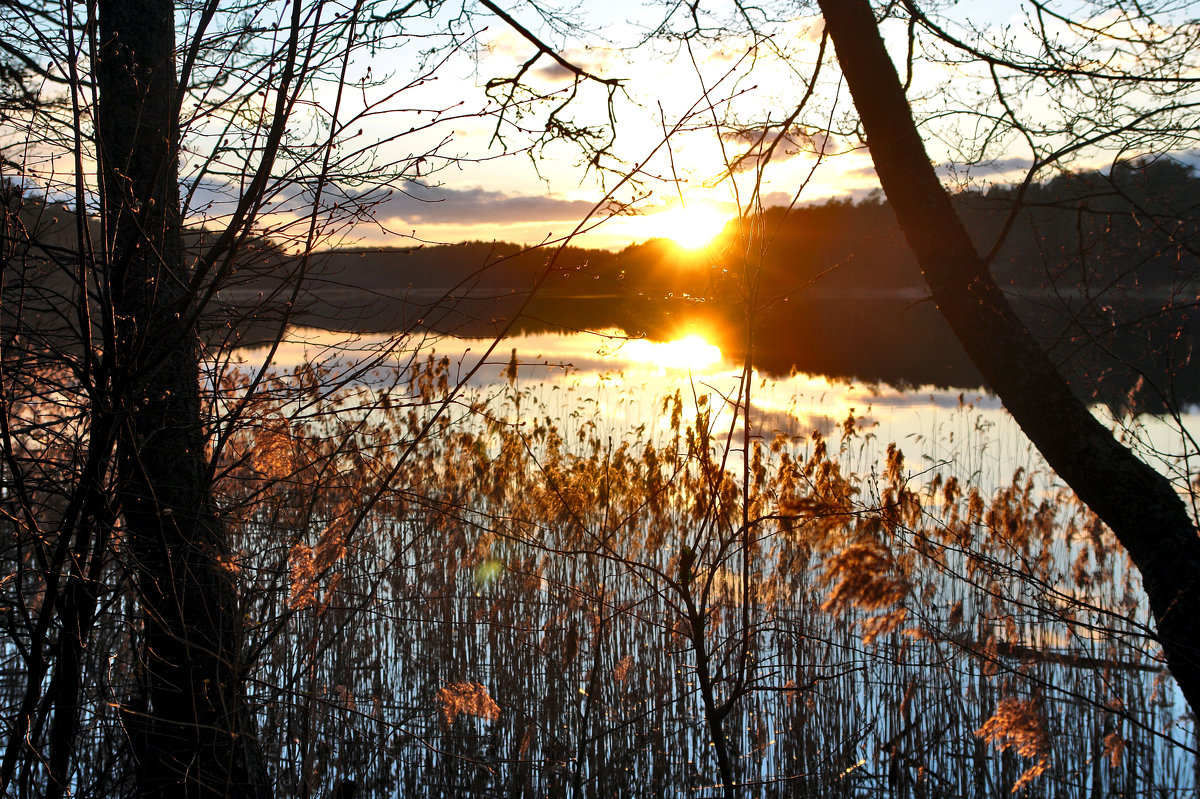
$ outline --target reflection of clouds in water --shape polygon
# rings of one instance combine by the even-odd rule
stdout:
[[[724,385],[709,387],[711,383],[727,383],[733,367],[721,357],[720,350],[694,334],[673,342],[653,342],[643,339],[632,339],[610,330],[597,333],[523,335],[504,341],[502,347],[506,357],[502,366],[506,366],[512,349],[516,348],[520,380],[536,382],[545,379],[560,382],[563,378],[586,385],[638,385],[665,394],[694,382],[701,394],[727,390]],[[439,352],[450,342],[444,341],[439,344]]]
[[[694,424],[700,395],[709,395],[710,423],[715,442],[731,442],[731,464],[736,464],[744,431],[742,418],[733,421],[731,404],[741,386],[739,365],[728,360],[691,371],[635,358],[639,348],[655,357],[671,349],[621,346],[632,340],[621,335],[591,333],[522,335],[498,342],[433,335],[352,334],[310,329],[291,330],[272,358],[272,371],[290,372],[302,363],[315,361],[332,372],[332,378],[375,391],[406,386],[415,366],[425,364],[430,356],[449,359],[448,380],[486,402],[503,402],[509,391],[505,376],[515,347],[518,361],[517,389],[532,401],[521,405],[522,413],[536,412],[549,416],[566,431],[599,426],[614,440],[650,440],[670,430],[670,414],[662,404],[678,390],[683,400],[683,425]],[[1016,466],[1029,467],[1033,458],[1030,446],[994,397],[982,395],[979,389],[942,389],[926,386],[907,391],[878,384],[844,382],[802,373],[775,379],[755,374],[752,387],[752,434],[767,446],[779,433],[800,444],[815,431],[831,441],[840,440],[842,425],[852,411],[861,434],[859,458],[882,458],[888,441],[900,444],[912,469],[921,470],[923,463],[954,464],[949,471],[972,479],[1011,475]],[[1171,451],[1179,435],[1167,420],[1141,417],[1137,434],[1160,451]],[[268,354],[265,346],[241,351],[241,369],[254,370]],[[1193,426],[1194,416],[1184,417]]]
[[[452,376],[464,376],[476,370],[468,383],[477,387],[503,381],[515,348],[518,365],[518,376],[521,383],[573,379],[586,384],[613,383],[648,383],[668,393],[692,380],[699,386],[728,382],[733,366],[722,360],[719,349],[694,335],[678,341],[661,343],[627,337],[613,332],[562,334],[546,333],[515,336],[499,342],[423,334],[392,336],[385,334],[351,334],[307,328],[291,329],[273,354],[272,363],[276,369],[290,369],[306,362],[318,362],[344,369],[372,360],[405,366],[415,359],[423,362],[428,355],[450,359]],[[242,350],[241,362],[253,366],[267,356],[266,346]],[[724,384],[714,388],[724,392]]]
[[[272,352],[268,346],[259,346],[237,350],[233,354],[233,362],[243,368],[258,369],[270,353],[270,369],[276,372],[289,372],[304,364],[316,366],[330,371],[332,376],[347,375],[367,369],[382,369],[392,371],[397,367],[407,369],[415,359],[423,358],[424,354],[415,338],[403,339],[384,335],[354,334],[303,328],[288,331]]]
[[[988,408],[993,409],[1001,407],[999,399],[993,396],[982,394],[979,388],[964,391],[959,389],[943,389],[924,386],[905,391],[891,388],[883,391],[877,389],[852,391],[848,396],[860,397],[875,404],[897,409],[915,407],[955,410],[961,407]]]
[[[614,424],[648,422],[661,415],[661,400],[680,390],[685,402],[685,417],[695,414],[695,397],[706,394],[712,399],[714,429],[729,430],[730,406],[720,398],[737,396],[740,379],[738,364],[725,359],[687,370],[684,356],[700,350],[695,340],[689,347],[631,339],[615,331],[567,334],[543,333],[515,336],[500,342],[423,334],[392,336],[385,334],[351,334],[312,329],[294,329],[273,356],[273,368],[287,371],[308,360],[315,360],[343,375],[367,363],[407,374],[415,363],[423,364],[430,355],[450,360],[449,381],[484,390],[504,385],[514,347],[518,363],[518,386],[523,389],[576,390],[591,397]],[[928,387],[905,391],[881,385],[839,382],[817,375],[798,374],[774,380],[755,374],[752,394],[753,434],[768,441],[778,433],[793,438],[807,438],[815,431],[827,437],[835,437],[852,408],[861,429],[877,429],[881,435],[897,438],[928,433],[930,418],[922,412],[951,413],[960,408],[959,390],[941,390]],[[1000,403],[973,390],[962,395],[963,400],[986,414],[999,413]],[[244,351],[244,363],[254,367],[266,354],[265,347]]]
[[[808,438],[815,431],[826,437],[840,427],[840,421],[826,414],[776,410],[762,410],[754,408],[752,414],[752,431],[763,440],[769,441],[777,435],[783,435],[789,438]]]

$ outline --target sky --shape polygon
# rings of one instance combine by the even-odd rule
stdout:
[[[794,100],[797,80],[807,80],[815,59],[820,20],[802,17],[779,25],[779,39],[787,41],[787,52],[746,54],[747,42],[733,36],[719,43],[697,44],[692,54],[670,42],[653,42],[629,49],[620,46],[646,37],[647,26],[630,20],[655,20],[663,11],[634,0],[586,4],[581,27],[601,32],[574,36],[539,30],[568,60],[602,77],[623,79],[622,91],[615,99],[615,137],[606,171],[587,165],[587,153],[574,143],[558,141],[530,153],[523,150],[534,138],[493,113],[475,118],[463,111],[486,107],[481,85],[490,78],[511,74],[535,52],[530,44],[498,18],[477,21],[479,55],[449,60],[429,82],[409,93],[408,104],[438,109],[453,97],[456,120],[395,144],[413,150],[439,143],[444,159],[428,159],[433,171],[374,194],[376,223],[338,232],[335,244],[366,246],[496,239],[534,245],[572,235],[575,245],[615,249],[661,235],[698,245],[751,203],[755,158],[744,159],[732,179],[724,165],[752,147],[746,134],[716,123],[735,113],[741,123],[780,118]],[[796,135],[780,141],[758,196],[762,206],[848,195],[861,196],[877,187],[868,157],[857,143]],[[608,124],[605,88],[585,84],[565,115],[586,124]],[[534,87],[550,92],[570,86],[568,74],[544,55],[525,76]],[[533,131],[545,119],[547,103],[530,107],[519,125]],[[509,3],[523,24],[537,24],[525,7]],[[365,133],[383,138],[394,121],[379,117],[379,128]],[[390,66],[395,82],[404,79],[405,61]],[[820,149],[827,164],[810,175]]]
[[[329,213],[312,232],[316,246],[397,247],[476,240],[540,244],[568,240],[579,246],[618,249],[659,235],[702,247],[728,220],[758,208],[868,196],[879,188],[868,152],[856,131],[852,103],[828,48],[816,78],[822,23],[811,0],[761,0],[744,8],[762,10],[751,36],[730,0],[703,0],[705,36],[686,39],[670,33],[689,21],[681,16],[693,4],[658,0],[524,0],[493,0],[570,64],[620,85],[615,94],[593,80],[574,85],[569,72],[538,49],[517,30],[474,0],[464,0],[474,13],[460,16],[461,4],[415,4],[414,8],[442,8],[443,16],[406,22],[396,36],[382,42],[361,38],[341,84],[330,79],[299,99],[289,130],[302,161],[281,179],[261,222],[286,230],[288,247],[299,248],[309,235],[307,213],[315,206]],[[960,59],[944,46],[931,59],[923,49],[919,38],[908,92],[932,160],[949,186],[979,186],[1020,181],[1036,158],[1120,121],[1154,103],[1196,100],[1113,90],[1110,107],[1007,74],[1003,105],[992,90],[988,72],[977,59]],[[249,68],[242,77],[236,57],[212,68],[213,84],[243,105],[223,118],[202,102],[186,130],[182,171],[189,223],[215,225],[236,206],[256,152],[274,99],[271,78]],[[1012,0],[924,3],[955,36],[990,47],[1007,46],[1042,59],[1029,2]],[[54,200],[72,200],[74,164],[69,147],[24,157]],[[1141,153],[1142,142],[1127,137],[1108,148],[1070,149],[1063,166],[1091,169]],[[599,161],[576,140],[541,140],[552,110],[561,105],[558,118],[608,145]],[[281,0],[240,7],[258,24],[265,49],[292,6]],[[1059,0],[1048,7],[1073,13],[1091,8],[1098,29],[1122,33],[1131,28],[1105,4]],[[329,184],[315,178],[333,114],[336,144],[346,161]],[[502,107],[486,83],[521,73],[521,94],[515,104]],[[907,26],[897,19],[884,26],[885,39],[904,75]],[[1096,52],[1101,69],[1137,67],[1141,53],[1133,36],[1127,53]],[[1192,123],[1176,141],[1155,142],[1185,155],[1200,151]],[[1169,1],[1172,12],[1149,32],[1158,35],[1191,13],[1192,4]],[[1189,38],[1175,54],[1181,65],[1200,74],[1200,49]],[[302,13],[352,8],[349,0],[320,5],[299,1]],[[197,16],[180,3],[180,48]],[[341,44],[335,44],[325,64],[327,78],[339,76]],[[786,132],[781,128],[812,82],[811,99]],[[1029,138],[1004,127],[1008,112],[1021,117]],[[235,116],[243,137],[226,147],[226,124]],[[350,222],[345,208],[371,206],[372,218]],[[456,30],[457,49],[444,49],[447,24]],[[1050,36],[1075,41],[1044,19]],[[563,9],[557,18],[538,14],[553,6]],[[8,153],[24,147],[19,129]],[[75,60],[61,55],[59,70]]]
[[[781,3],[776,18],[760,21],[758,39],[737,31],[692,42],[651,34],[667,4],[646,0],[611,0],[582,3],[557,27],[538,17],[532,3],[509,0],[500,4],[571,63],[602,78],[622,80],[621,89],[611,99],[605,87],[585,81],[559,118],[614,136],[600,170],[577,143],[558,140],[534,147],[551,109],[572,85],[569,73],[544,55],[524,73],[522,83],[548,99],[500,112],[482,89],[487,80],[513,75],[537,51],[504,20],[482,13],[469,20],[469,49],[446,57],[435,71],[421,72],[415,44],[359,57],[350,66],[350,79],[369,74],[377,83],[341,100],[343,117],[352,121],[344,145],[384,164],[408,164],[406,178],[374,187],[369,180],[328,192],[327,202],[350,198],[373,205],[373,223],[328,228],[320,241],[325,246],[405,246],[479,240],[535,244],[569,239],[578,246],[616,249],[662,235],[689,246],[701,246],[730,218],[754,208],[866,196],[879,188],[867,150],[853,132],[853,109],[829,51],[799,124],[780,137],[779,122],[795,108],[813,77],[822,27],[810,3]],[[916,59],[909,96],[924,126],[929,154],[948,183],[957,186],[1019,181],[1033,159],[1028,143],[1011,134],[980,130],[989,120],[985,95],[973,91],[987,75],[978,67]],[[1026,11],[1016,0],[943,4],[956,33],[967,35],[971,27],[1029,46]],[[1032,94],[1012,99],[1028,122],[1047,125],[1043,149],[1054,142],[1051,102]],[[885,28],[885,36],[901,66],[907,43],[904,26]],[[1110,153],[1079,151],[1070,163],[1075,168],[1103,165]],[[768,163],[763,158],[763,125],[775,145]],[[706,23],[716,25],[731,5],[704,4],[718,10]],[[292,203],[301,209],[312,199],[300,191]],[[332,97],[317,96],[313,105],[332,107]]]
[[[855,138],[816,134],[816,124],[840,126],[851,112],[850,101],[835,69],[823,69],[803,132],[783,137],[761,175],[756,173],[755,132],[738,128],[782,119],[794,108],[813,72],[821,30],[820,18],[796,3],[788,6],[797,16],[772,23],[769,37],[752,48],[750,38],[734,35],[684,48],[676,41],[651,41],[630,49],[622,45],[646,39],[650,23],[663,17],[662,5],[631,0],[584,4],[572,20],[591,33],[561,35],[542,27],[538,31],[570,61],[601,76],[622,78],[624,91],[617,97],[613,173],[584,168],[585,153],[572,143],[553,143],[531,156],[520,152],[501,157],[494,135],[499,129],[509,147],[517,150],[530,139],[489,117],[460,120],[445,151],[466,157],[391,194],[377,209],[380,227],[356,229],[346,243],[389,244],[398,236],[426,242],[499,239],[534,244],[571,236],[577,245],[615,249],[659,235],[695,245],[719,231],[723,221],[753,207],[817,202],[836,197],[863,197],[879,187],[867,152]],[[435,82],[442,97],[451,83],[456,93],[482,104],[481,82],[511,73],[535,52],[531,45],[498,18],[479,22],[478,42],[484,47],[478,59],[457,61]],[[567,115],[602,124],[606,97],[601,87],[585,86]],[[544,55],[526,75],[534,85],[546,91],[570,85],[565,72]],[[1030,159],[1017,157],[975,172],[996,179],[1020,179]],[[1004,23],[1015,4],[973,3],[972,18]],[[538,21],[525,5],[508,3],[515,18],[533,29]],[[930,68],[916,78],[930,93],[945,76]],[[547,106],[531,108],[523,123],[533,129]],[[609,199],[619,201],[629,212],[609,217]]]

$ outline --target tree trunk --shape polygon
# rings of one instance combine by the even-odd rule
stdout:
[[[894,66],[887,53],[868,0],[818,0],[845,78],[853,97],[880,181],[938,306],[973,362],[1050,466],[1112,530],[1140,571],[1167,663],[1194,713],[1200,710],[1200,539],[1182,500],[1167,479],[1138,458],[1093,417],[1011,309],[970,240],[928,158]]]
[[[158,797],[265,796],[266,782],[250,725],[241,658],[242,635],[226,534],[211,499],[199,387],[198,341],[187,325],[189,297],[181,247],[178,172],[179,133],[173,0],[99,0],[100,58],[95,70],[99,92],[96,130],[105,229],[103,258],[97,259],[106,274],[115,331],[114,405],[118,420],[119,497],[142,608],[142,714],[129,715],[140,795]]]

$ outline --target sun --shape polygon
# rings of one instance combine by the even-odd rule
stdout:
[[[646,219],[655,236],[672,240],[679,247],[686,250],[697,250],[706,247],[723,228],[730,218],[728,214],[712,206],[701,204],[693,204],[654,214]]]

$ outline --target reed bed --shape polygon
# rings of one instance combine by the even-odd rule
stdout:
[[[658,407],[667,423],[614,434],[600,409],[551,407],[544,390],[512,382],[491,396],[459,396],[432,426],[433,409],[450,395],[444,362],[429,361],[415,373],[404,402],[360,402],[361,387],[317,400],[302,416],[293,405],[263,406],[234,448],[224,482],[230,517],[244,510],[238,527],[257,659],[251,688],[281,796],[323,796],[352,779],[360,796],[450,797],[777,796],[1192,796],[1198,787],[1193,724],[1154,644],[1137,580],[1109,535],[1048,472],[1033,465],[993,489],[968,481],[943,454],[914,474],[895,445],[874,456],[852,418],[835,435],[753,441],[745,459],[740,438],[715,430],[716,404],[666,396]]]

